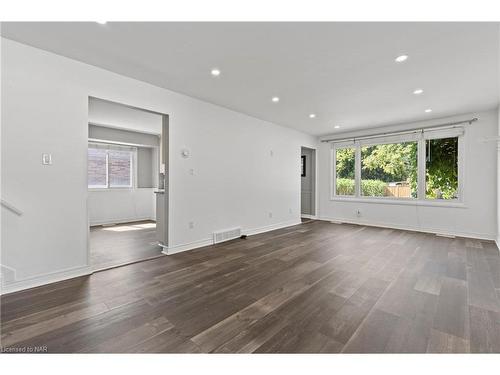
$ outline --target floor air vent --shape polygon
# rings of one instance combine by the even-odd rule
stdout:
[[[233,228],[231,229],[230,229],[219,231],[213,233],[213,240],[214,244],[215,244],[233,239],[238,238],[241,236],[241,228]]]

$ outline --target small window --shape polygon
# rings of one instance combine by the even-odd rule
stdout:
[[[134,185],[132,176],[135,148],[101,144],[90,144],[88,150],[88,188],[130,188]]]
[[[109,187],[132,187],[132,178],[131,174],[132,170],[132,151],[127,151],[109,150],[108,155]]]
[[[430,139],[426,139],[426,199],[440,199],[449,200],[458,199],[458,137],[450,137],[452,138]]]
[[[336,182],[335,189],[335,194],[343,196],[355,196],[355,147],[345,147],[343,148],[336,148],[335,153],[335,174],[336,172],[335,181]]]
[[[412,198],[417,198],[417,177],[418,173],[417,162],[417,142],[403,142],[401,143],[381,144],[361,147],[361,195],[369,197]]]
[[[88,151],[88,188],[107,188],[108,184],[107,161],[107,150],[91,148],[89,146]]]

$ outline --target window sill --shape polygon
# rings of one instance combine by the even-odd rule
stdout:
[[[335,196],[329,199],[332,201],[345,202],[362,203],[385,204],[398,205],[421,206],[443,207],[446,208],[468,208],[463,202],[455,201],[438,201],[424,200],[402,199],[378,198],[370,198],[348,197]]]
[[[135,188],[131,187],[124,187],[122,188],[116,187],[112,188],[88,188],[88,191],[99,192],[118,191],[128,191],[135,190]]]

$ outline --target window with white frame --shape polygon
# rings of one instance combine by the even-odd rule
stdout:
[[[460,179],[461,159],[460,147],[464,132],[463,126],[443,129],[424,129],[402,134],[387,135],[370,138],[364,137],[358,140],[344,141],[340,143],[333,142],[333,179],[332,198],[338,197],[375,198],[417,200],[461,201],[461,183]]]
[[[335,189],[336,195],[343,196],[355,196],[355,155],[356,149],[352,146],[345,146],[343,147],[337,147],[335,150],[336,176],[336,182]]]
[[[88,188],[95,189],[124,188],[133,188],[133,167],[135,158],[136,148],[132,147],[117,145],[93,143],[89,143],[88,150]]]

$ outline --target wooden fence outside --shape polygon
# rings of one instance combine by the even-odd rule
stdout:
[[[410,186],[400,185],[396,185],[398,186],[387,186],[385,187],[386,191],[386,196],[391,196],[401,198],[410,198],[411,196],[411,190]]]

